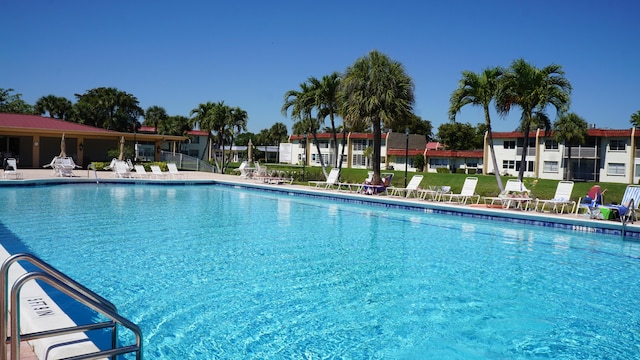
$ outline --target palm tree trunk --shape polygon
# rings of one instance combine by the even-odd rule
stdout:
[[[346,146],[346,127],[343,126],[342,137],[342,147],[341,151],[340,160],[338,164],[338,168],[341,169],[342,167],[343,159]]]
[[[372,180],[372,184],[377,185],[382,184],[380,164],[381,154],[381,128],[380,119],[377,118],[372,120],[373,126],[374,138],[373,157],[373,161],[372,168],[374,173]]]
[[[323,158],[321,152],[321,150],[319,146],[319,142],[317,140],[317,133],[314,129],[312,132],[312,134],[313,138],[316,145],[316,147],[320,162],[323,173],[326,179],[328,177],[328,173],[327,173]]]
[[[518,174],[518,180],[522,182],[523,178],[523,176],[526,166],[526,159],[528,147],[528,143],[530,127],[530,121],[527,121],[525,125],[524,132],[524,137],[523,150],[520,162],[520,168]]]
[[[500,172],[495,154],[493,139],[492,131],[488,106],[484,107],[485,118],[485,122],[487,126],[487,134],[489,146],[493,164],[493,168],[496,180],[501,194],[504,190],[504,187],[501,178]]]
[[[567,176],[566,180],[571,180],[571,145],[570,143],[567,145],[568,149],[568,154],[567,159],[568,157],[567,164],[567,171],[566,176]]]

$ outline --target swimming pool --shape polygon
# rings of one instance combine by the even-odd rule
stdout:
[[[11,251],[30,251],[116,304],[123,315],[138,324],[143,330],[146,359],[274,358],[346,358],[363,359],[394,358],[511,359],[561,358],[632,359],[640,349],[640,290],[636,281],[640,276],[640,244],[600,234],[579,233],[357,204],[349,204],[219,186],[179,186],[107,185],[103,184],[0,189],[3,245]]]

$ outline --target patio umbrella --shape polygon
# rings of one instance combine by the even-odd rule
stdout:
[[[252,149],[253,145],[251,139],[249,139],[248,146],[248,161],[251,162],[252,160]]]
[[[59,157],[63,158],[66,157],[66,150],[65,137],[65,133],[63,133],[62,136],[60,146],[61,151]]]
[[[124,152],[125,140],[123,135],[120,140],[120,150],[118,159],[120,160],[124,160]]]

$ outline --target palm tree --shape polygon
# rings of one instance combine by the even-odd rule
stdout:
[[[225,136],[229,138],[229,143],[231,146],[234,142],[235,135],[247,130],[247,126],[248,116],[247,112],[239,107],[229,109],[227,121],[227,130]],[[224,173],[231,159],[230,155],[225,163],[223,160],[224,167],[222,168]]]
[[[459,113],[462,107],[469,104],[482,107],[484,111],[486,128],[489,147],[493,163],[493,169],[499,189],[501,192],[505,189],[502,183],[494,148],[489,107],[496,93],[499,79],[505,71],[500,67],[486,68],[479,74],[469,71],[463,71],[462,76],[457,89],[452,93],[450,101],[449,115],[450,121],[455,121],[456,114]]]
[[[512,62],[511,66],[503,76],[499,83],[496,95],[496,104],[499,114],[506,116],[514,105],[522,109],[521,122],[521,127],[524,134],[524,140],[518,178],[521,182],[526,166],[526,161],[529,133],[536,117],[539,119],[546,116],[545,109],[551,104],[559,114],[566,110],[570,102],[571,87],[570,83],[565,77],[561,66],[553,64],[540,69],[529,64],[523,59],[519,59]]]
[[[158,134],[159,124],[166,121],[168,117],[166,110],[160,106],[152,106],[146,109],[144,124],[150,126],[154,127],[156,133]]]
[[[42,115],[48,113],[50,117],[60,119],[67,120],[71,114],[73,107],[72,103],[64,97],[58,97],[54,95],[47,95],[49,96],[42,97],[35,103],[34,109],[37,113]]]
[[[312,114],[315,104],[315,91],[310,84],[306,82],[300,84],[300,90],[290,90],[285,93],[284,99],[284,103],[281,109],[282,115],[286,116],[290,108],[291,110],[291,118],[297,123],[302,123],[301,129],[304,130],[303,134],[311,133],[317,149],[322,170],[325,176],[328,177],[325,164],[321,152],[320,146],[317,140],[317,132],[320,127],[320,123],[317,118],[313,118]]]
[[[631,115],[630,121],[633,126],[637,128],[640,127],[640,110]]]
[[[187,135],[188,132],[192,130],[190,123],[191,123],[191,119],[185,116],[178,115],[176,116],[168,116],[165,120],[158,123],[157,133],[164,135],[171,135],[182,136]]]
[[[311,77],[308,80],[311,86],[314,98],[314,105],[317,110],[318,123],[324,123],[326,117],[328,116],[330,120],[330,127],[333,138],[333,142],[334,146],[333,150],[335,163],[331,165],[340,168],[342,161],[342,156],[338,157],[337,129],[335,123],[335,117],[338,112],[338,90],[341,79],[339,73],[335,72],[331,74],[323,76],[321,80]],[[346,142],[346,132],[343,132],[343,145],[342,149],[344,154]]]
[[[205,103],[201,103],[197,108],[192,109],[190,113],[191,119],[191,127],[197,127],[201,130],[207,133],[208,137],[208,149],[209,161],[211,160],[212,150],[212,144],[213,140],[212,131],[215,125],[214,122],[214,111],[216,104],[209,102]]]
[[[381,147],[381,130],[382,126],[390,127],[394,122],[404,122],[412,113],[412,108],[414,101],[414,85],[412,80],[406,73],[402,65],[378,51],[374,50],[364,57],[357,59],[353,65],[346,70],[340,88],[340,99],[341,107],[340,111],[346,123],[357,123],[363,121],[372,126],[374,135],[372,184],[382,184],[380,173]]]
[[[553,125],[554,139],[558,142],[563,142],[567,148],[567,154],[566,179],[571,180],[571,147],[573,143],[583,144],[586,138],[588,125],[587,121],[574,113],[563,114]]]

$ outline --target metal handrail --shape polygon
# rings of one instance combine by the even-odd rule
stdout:
[[[112,349],[73,357],[73,359],[96,359],[108,356],[114,357],[120,354],[136,352],[136,359],[142,359],[141,329],[135,324],[118,314],[115,305],[62,273],[34,255],[21,253],[9,257],[3,262],[0,272],[0,333],[4,338],[0,343],[0,359],[5,359],[7,351],[6,345],[10,342],[12,349],[12,358],[19,359],[20,339],[28,340],[71,333],[82,332],[103,328],[112,328]],[[19,295],[22,287],[28,280],[38,279],[48,283],[62,292],[112,320],[105,322],[71,327],[20,335],[20,322]],[[7,319],[9,299],[8,282],[8,274],[10,266],[18,260],[26,260],[37,266],[42,270],[24,274],[17,279],[12,286],[10,294],[11,298],[11,336],[7,337]],[[134,332],[136,339],[136,344],[117,348],[116,322]]]

